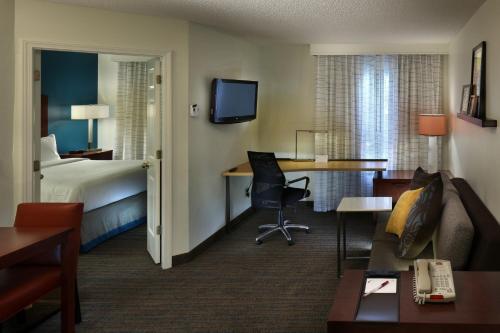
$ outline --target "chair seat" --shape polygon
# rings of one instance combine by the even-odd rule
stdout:
[[[10,268],[0,270],[0,322],[5,321],[17,313],[28,305],[34,303],[35,301],[60,285],[61,281],[61,269],[57,266],[39,266],[35,265],[29,266],[17,266]]]
[[[299,188],[289,187],[283,189],[282,200],[284,204],[284,206],[290,206],[295,204],[299,201],[304,198],[309,197],[310,193],[310,191]]]

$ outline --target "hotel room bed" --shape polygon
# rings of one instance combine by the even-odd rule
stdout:
[[[146,179],[146,172],[141,166],[143,161],[119,160],[91,160],[80,158],[72,158],[68,159],[58,159],[42,162],[42,173],[44,177],[41,182],[41,202],[84,202],[84,214],[81,231],[81,251],[86,252],[106,240],[122,232],[130,229],[146,221],[147,210]]]

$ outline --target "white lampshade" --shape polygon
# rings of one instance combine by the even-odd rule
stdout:
[[[109,118],[109,105],[98,104],[94,105],[71,105],[71,118],[76,120],[81,119],[94,119]]]

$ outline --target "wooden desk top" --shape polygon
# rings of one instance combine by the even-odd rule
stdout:
[[[334,304],[331,309],[328,318],[328,332],[364,332],[368,330],[373,333],[384,332],[424,332],[428,333],[449,331],[458,332],[500,332],[500,272],[462,271],[452,272],[457,296],[456,302],[442,304],[436,303],[421,305],[416,304],[413,300],[413,272],[401,272],[400,295],[400,320],[399,324],[389,323],[364,323],[354,321],[360,289],[363,277],[363,270],[347,270],[338,286]]]
[[[59,227],[43,227],[38,228],[30,227],[0,227],[0,269],[6,268],[29,258],[37,253],[41,250],[49,248],[62,242],[62,241],[73,228]]]
[[[331,160],[326,163],[317,163],[312,160],[278,160],[279,165],[283,172],[317,171],[385,171],[387,167],[387,160]],[[222,173],[223,176],[252,176],[252,170],[249,162],[245,162],[231,169],[227,170]]]

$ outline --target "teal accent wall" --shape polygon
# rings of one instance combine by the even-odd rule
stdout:
[[[48,96],[48,134],[55,134],[59,153],[63,153],[73,150],[87,149],[88,125],[88,120],[71,120],[71,105],[97,104],[98,92],[98,54],[51,51],[42,51],[41,58],[41,86],[42,94]],[[93,144],[95,148],[97,143],[97,120],[94,120]]]

